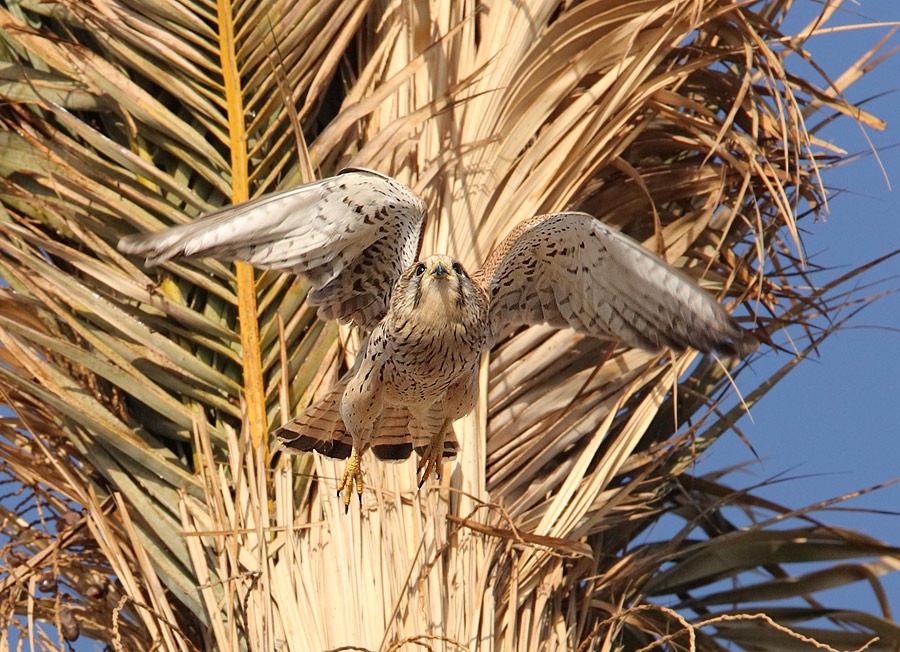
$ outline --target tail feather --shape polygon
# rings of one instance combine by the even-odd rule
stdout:
[[[343,377],[325,396],[276,431],[274,435],[288,452],[307,451],[315,451],[332,458],[347,459],[352,451],[352,439],[347,431],[340,413],[340,402],[350,374]]]
[[[353,445],[352,436],[348,433],[340,413],[340,403],[350,375],[347,374],[323,397],[298,416],[275,431],[274,436],[281,441],[283,448],[289,452],[315,451],[331,458],[345,459],[349,457]],[[401,461],[409,458],[413,450],[421,454],[430,439],[421,433],[421,428],[411,427],[412,416],[405,406],[392,406],[385,408],[371,448],[378,459],[390,461]],[[454,457],[459,449],[458,442],[451,428],[445,439],[443,457]]]

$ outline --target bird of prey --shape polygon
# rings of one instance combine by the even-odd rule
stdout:
[[[649,350],[693,348],[743,356],[757,348],[757,338],[737,324],[715,300],[692,281],[628,237],[613,230],[586,213],[569,212],[538,216],[521,223],[492,251],[481,270],[470,275],[457,260],[443,254],[418,258],[427,205],[396,180],[373,171],[354,168],[323,180],[221,209],[190,223],[158,233],[128,236],[118,243],[122,253],[146,255],[148,265],[179,257],[203,257],[245,261],[261,268],[288,270],[306,277],[314,288],[308,297],[321,318],[351,321],[367,333],[354,365],[324,397],[274,434],[289,449],[312,450],[341,459],[349,457],[338,490],[347,509],[354,484],[361,501],[363,486],[360,458],[370,447],[379,459],[406,460],[414,449],[421,455],[419,487],[433,470],[439,477],[443,458],[455,455],[458,446],[451,424],[474,409],[477,393],[479,356],[514,326],[543,323]]]

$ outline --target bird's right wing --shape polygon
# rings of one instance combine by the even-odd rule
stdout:
[[[121,239],[117,247],[124,253],[146,255],[149,266],[177,257],[210,257],[226,261],[241,260],[260,268],[288,270],[307,277],[315,290],[309,294],[309,303],[320,306],[319,317],[354,322],[368,330],[383,317],[388,307],[392,288],[404,270],[416,260],[425,216],[425,203],[404,186],[390,177],[369,170],[348,169],[333,177],[217,210],[193,222],[157,233],[133,235]]]

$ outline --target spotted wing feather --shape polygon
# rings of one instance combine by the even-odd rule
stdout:
[[[262,268],[289,270],[308,278],[313,287],[309,297],[310,303],[320,306],[321,317],[353,321],[369,329],[386,313],[392,288],[402,272],[416,259],[425,215],[425,203],[401,184],[389,177],[367,170],[351,169],[333,177],[214,211],[189,224],[178,226],[159,233],[128,236],[120,241],[118,247],[124,253],[145,255],[150,266],[177,257],[211,257],[223,260],[241,260]]]
[[[479,277],[485,287],[490,303],[489,317],[492,343],[505,331],[515,325],[545,323],[558,327],[570,327],[587,335],[620,341],[624,344],[654,350],[665,346],[678,350],[690,347],[706,352],[716,350],[724,353],[744,355],[756,349],[758,344],[754,336],[737,325],[717,302],[691,280],[630,238],[611,229],[591,216],[583,213],[560,213],[534,218],[519,225],[492,253]]]

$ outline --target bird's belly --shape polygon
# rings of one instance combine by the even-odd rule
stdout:
[[[419,359],[413,364],[406,363],[399,357],[394,359],[385,378],[385,396],[390,402],[418,404],[431,402],[446,395],[450,387],[464,378],[471,377],[477,366],[477,360],[470,362],[454,359],[448,356],[443,358],[437,357]]]

